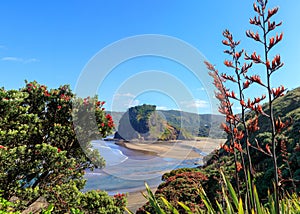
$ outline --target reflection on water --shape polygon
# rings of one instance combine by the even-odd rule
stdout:
[[[107,191],[110,194],[114,194],[118,192],[130,192],[139,190],[144,188],[144,182],[147,182],[151,186],[157,186],[161,181],[162,174],[173,169],[187,167],[195,167],[194,163],[199,161],[199,159],[195,160],[181,160],[170,158],[162,158],[136,151],[130,150],[115,144],[114,141],[105,141],[99,140],[92,143],[95,149],[98,149],[101,155],[106,160],[106,167],[103,169],[97,169],[92,172],[87,170],[85,176],[87,180],[85,191],[93,189],[99,189]]]

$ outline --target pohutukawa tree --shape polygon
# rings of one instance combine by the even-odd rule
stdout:
[[[103,103],[96,98],[77,98],[66,84],[56,89],[50,89],[35,82],[28,82],[25,87],[18,90],[6,90],[0,87],[0,193],[2,197],[8,200],[15,196],[19,198],[17,210],[22,210],[41,196],[45,197],[47,201],[55,206],[55,212],[70,213],[70,209],[75,207],[85,212],[98,213],[100,209],[109,211],[106,213],[121,213],[124,207],[117,206],[122,200],[110,198],[107,193],[92,191],[84,194],[79,191],[86,185],[83,177],[85,168],[104,167],[105,163],[98,151],[92,149],[91,140],[100,135],[104,137],[111,133],[114,126],[112,117],[104,112]],[[80,126],[74,126],[77,120],[82,120],[86,112],[94,113],[96,121],[87,122]],[[78,133],[81,137],[80,143],[77,137]],[[96,127],[91,128],[96,123]]]

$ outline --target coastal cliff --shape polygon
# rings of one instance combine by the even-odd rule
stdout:
[[[114,139],[121,139],[131,141],[131,140],[146,141],[160,141],[179,140],[183,140],[192,139],[192,135],[183,129],[176,127],[172,125],[165,119],[163,114],[156,110],[156,105],[148,105],[144,104],[144,105],[132,107],[130,108],[124,113],[119,122],[118,130],[115,134]]]

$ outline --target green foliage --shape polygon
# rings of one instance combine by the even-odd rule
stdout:
[[[88,168],[103,167],[105,163],[97,150],[93,150],[90,141],[111,133],[114,125],[111,116],[105,113],[102,107],[104,102],[98,101],[98,97],[77,98],[67,85],[54,89],[47,89],[47,87],[36,82],[26,82],[26,86],[18,90],[10,90],[0,89],[0,190],[3,195],[1,209],[6,209],[10,204],[5,201],[13,197],[17,198],[14,208],[16,210],[24,210],[42,196],[52,205],[43,213],[78,213],[82,212],[87,213],[122,213],[126,202],[122,199],[114,199],[103,192],[88,192],[83,194],[80,190],[85,186],[84,170]]]
[[[8,214],[6,213],[13,214],[18,214],[21,212],[15,212],[13,211],[15,206],[13,203],[8,201],[0,195],[0,214]]]
[[[120,197],[116,197],[112,198],[108,196],[106,192],[94,190],[87,192],[81,196],[80,200],[80,204],[77,205],[83,210],[88,211],[88,213],[110,214],[120,214],[125,212],[124,207],[126,206],[126,202],[125,195],[123,195]]]
[[[156,111],[156,106],[143,104],[143,105],[129,108],[127,112],[122,116],[119,122],[118,131],[115,135],[115,138],[119,139],[132,140],[147,140],[154,141],[152,140],[165,141],[178,140],[191,139],[193,138],[192,134],[186,130],[184,124],[179,123],[184,120],[184,116],[181,121],[176,115],[173,119],[178,120],[176,124],[169,123],[168,121],[170,118],[166,119],[163,111]],[[177,111],[169,111],[172,112],[181,112]],[[181,113],[185,114],[184,112]]]
[[[166,213],[173,213],[169,212],[168,208],[173,207],[179,211],[180,213],[184,213],[184,208],[176,202],[180,201],[190,207],[190,209],[194,212],[200,208],[204,206],[200,199],[198,192],[201,184],[206,185],[206,182],[208,179],[203,173],[196,169],[192,170],[192,169],[187,170],[180,169],[178,173],[172,172],[164,177],[164,183],[160,184],[156,192],[153,196],[157,202]],[[149,212],[153,213],[157,210],[153,210],[152,204],[146,204],[136,212],[139,213],[144,213]],[[166,205],[163,201],[162,197],[169,201],[169,204]]]
[[[160,197],[160,202],[154,195],[147,184],[146,185],[147,195],[143,195],[149,202],[149,206],[154,210],[149,213],[175,213],[173,214],[181,213],[185,213],[189,214],[196,213],[204,213],[215,214],[219,213],[224,214],[224,213],[231,214],[239,213],[240,214],[247,214],[254,213],[254,210],[248,211],[246,200],[242,200],[242,198],[238,198],[238,196],[232,185],[226,177],[222,171],[220,171],[221,176],[223,181],[222,189],[222,193],[223,203],[217,203],[216,209],[212,204],[210,200],[207,196],[205,191],[203,187],[199,187],[198,194],[202,201],[205,207],[201,209],[195,210],[191,208],[181,201],[177,201],[178,205],[183,209],[180,210],[171,203],[165,197]],[[300,198],[294,194],[292,195],[286,195],[280,202],[280,206],[281,214],[295,214],[300,213]],[[275,199],[274,195],[269,194],[268,198],[268,202],[265,206],[261,202],[255,187],[255,185],[253,190],[251,184],[249,184],[249,188],[254,192],[255,199],[254,203],[258,214],[276,214],[275,207],[274,209]],[[249,172],[247,176],[250,176]],[[129,213],[133,212],[127,211]]]

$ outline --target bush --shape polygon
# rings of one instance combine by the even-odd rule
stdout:
[[[15,210],[23,210],[42,196],[54,206],[53,211],[58,213],[74,211],[85,201],[90,200],[90,204],[97,203],[97,207],[81,207],[85,213],[94,213],[95,209],[99,210],[108,208],[114,213],[121,213],[124,206],[120,204],[103,192],[85,193],[79,191],[86,185],[83,177],[85,169],[105,166],[105,161],[100,156],[98,151],[93,149],[90,141],[110,134],[114,126],[111,116],[105,113],[103,108],[104,102],[99,101],[97,97],[79,98],[74,95],[69,86],[65,85],[55,89],[50,89],[35,82],[26,82],[26,86],[18,90],[7,90],[0,88],[0,192],[2,192],[3,199],[8,200],[17,197]],[[94,116],[94,120],[90,120],[90,116]]]

